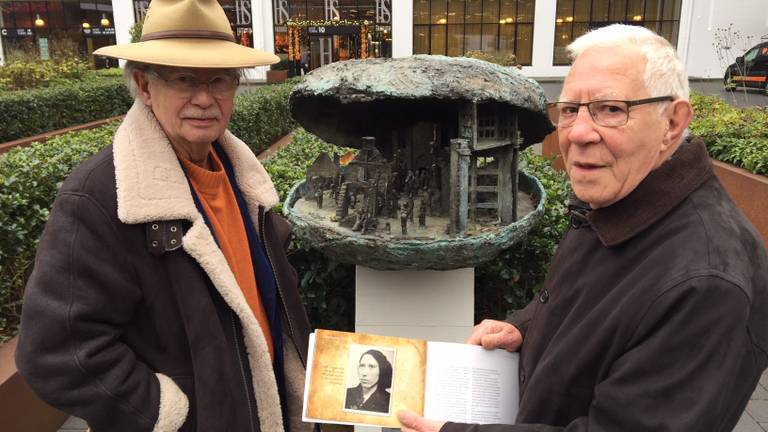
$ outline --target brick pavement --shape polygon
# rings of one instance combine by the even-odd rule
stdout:
[[[759,383],[747,405],[746,409],[733,432],[764,432],[768,431],[768,370],[762,376]]]

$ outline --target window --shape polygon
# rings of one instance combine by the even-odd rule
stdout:
[[[569,65],[566,49],[568,44],[591,29],[597,28],[616,23],[632,24],[646,27],[657,33],[669,41],[675,47],[677,43],[682,0],[557,0],[553,65]]]
[[[524,65],[531,65],[533,24],[535,0],[414,0],[414,39],[413,54],[441,54],[451,56],[461,56],[472,50],[494,51],[516,54],[518,62]]]
[[[756,47],[748,51],[744,56],[744,62],[749,62],[753,60],[757,57],[758,51],[758,47]]]

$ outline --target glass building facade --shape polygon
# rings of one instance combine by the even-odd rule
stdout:
[[[368,52],[370,57],[391,57],[392,49],[392,0],[273,0],[273,22],[275,38],[275,53],[284,57],[288,55],[288,35],[286,23],[290,21],[335,21],[343,23],[345,21],[369,21],[369,47]],[[327,33],[318,32],[319,26],[309,26],[304,28],[300,42],[301,62],[311,69],[333,62],[358,57],[359,53],[360,37],[359,26],[347,26],[341,25],[322,29]]]
[[[668,40],[673,46],[677,47],[682,0],[557,0],[557,6],[553,65],[566,65],[570,64],[565,48],[569,43],[591,29],[597,28],[615,23],[622,23],[643,26],[649,28]]]
[[[462,56],[468,51],[478,50],[516,54],[518,63],[530,66],[532,58],[535,0],[414,0],[413,12],[414,31],[413,54],[437,54],[451,56]]]
[[[5,59],[11,60],[28,56],[33,53],[44,59],[66,56],[77,55],[89,59],[93,66],[99,68],[117,66],[117,61],[104,58],[95,58],[90,54],[97,48],[115,43],[115,36],[113,10],[111,0],[76,1],[72,0],[46,0],[42,1],[0,1],[0,31]]]

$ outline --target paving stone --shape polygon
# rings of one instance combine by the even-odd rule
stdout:
[[[68,418],[66,422],[62,425],[58,432],[85,432],[87,429],[87,423],[83,420],[79,418],[73,416]]]
[[[765,388],[768,388],[768,370],[767,370],[762,373],[759,383]]]
[[[755,420],[751,418],[749,414],[745,411],[742,415],[737,424],[733,430],[733,432],[764,432],[764,430]]]
[[[761,427],[763,431],[768,431],[768,423],[764,423],[766,422],[762,423],[759,423],[759,424]]]
[[[747,411],[752,418],[759,422],[768,422],[768,400],[749,400],[747,407]]]
[[[751,397],[751,400],[768,400],[768,390],[766,390],[761,384],[757,384],[756,388]]]

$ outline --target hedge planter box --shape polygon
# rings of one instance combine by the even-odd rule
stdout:
[[[53,408],[40,400],[32,391],[16,369],[14,358],[18,336],[0,346],[0,417],[2,424],[1,429],[5,432],[56,432],[69,416],[67,414]]]
[[[732,198],[761,234],[765,244],[768,245],[768,177],[754,174],[748,171],[720,161],[713,160],[714,170],[719,179]]]
[[[269,84],[281,83],[287,80],[288,76],[288,70],[266,70],[266,79]]]
[[[555,158],[552,162],[552,167],[557,170],[561,171],[564,170],[564,164],[563,159],[560,154],[558,143],[558,137],[557,132],[554,132],[548,135],[547,135],[542,143],[542,155],[549,159]]]
[[[714,171],[726,190],[741,210],[757,229],[761,235],[766,245],[768,245],[768,177],[757,175],[738,167],[713,159]],[[542,146],[542,155],[548,158],[555,158],[552,163],[553,169],[564,170],[563,160],[557,142],[557,133],[555,132],[546,137]]]

